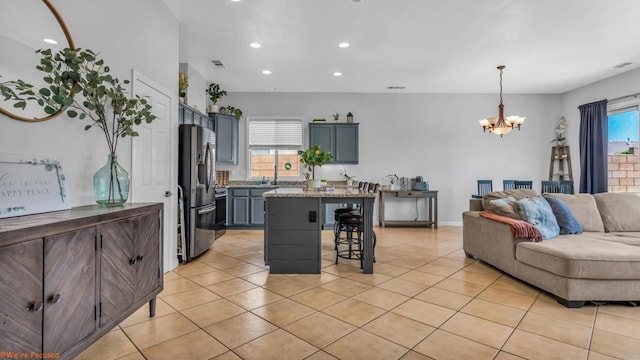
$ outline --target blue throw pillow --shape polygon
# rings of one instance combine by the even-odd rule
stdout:
[[[543,240],[553,238],[558,236],[560,231],[556,218],[549,204],[543,197],[539,196],[522,198],[517,202],[518,212],[522,219],[532,224],[541,233]]]
[[[567,234],[578,234],[582,233],[582,229],[580,225],[568,207],[565,202],[558,198],[549,197],[545,199],[549,204],[556,218],[558,224],[560,228],[560,234],[564,235]]]

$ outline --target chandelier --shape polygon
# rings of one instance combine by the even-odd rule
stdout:
[[[480,120],[479,122],[482,127],[484,133],[487,129],[491,133],[500,135],[501,137],[515,128],[520,129],[526,117],[516,116],[512,116],[504,117],[504,108],[502,94],[502,75],[505,65],[501,65],[496,68],[500,71],[500,92],[499,117],[491,117]]]

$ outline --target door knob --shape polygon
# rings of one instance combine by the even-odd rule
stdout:
[[[169,197],[173,195],[174,194],[170,191],[165,191],[165,197]]]

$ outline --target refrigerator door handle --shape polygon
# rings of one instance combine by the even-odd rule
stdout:
[[[205,169],[205,192],[209,193],[208,192],[211,184],[210,166],[211,156],[211,152],[209,143],[206,144],[205,153],[204,165]]]
[[[198,215],[202,215],[205,214],[210,213],[216,210],[216,206],[211,206],[203,209],[201,209],[197,211]]]
[[[209,154],[209,158],[211,162],[211,166],[209,168],[209,186],[213,187],[214,186],[215,172],[215,159],[213,151],[213,148],[210,143],[207,143],[207,147]]]

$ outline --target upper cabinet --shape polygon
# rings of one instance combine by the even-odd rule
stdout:
[[[232,115],[221,114],[217,113],[210,113],[209,116],[215,122],[216,146],[216,161],[220,163],[238,164],[238,150],[239,128],[239,119]]]
[[[182,103],[179,103],[179,124],[194,124],[202,126],[209,129],[213,131],[215,129],[214,126],[213,119],[211,119],[205,114],[201,112],[196,109]]]
[[[327,164],[357,164],[359,161],[359,145],[358,136],[359,123],[309,123],[309,147],[315,144],[319,145],[322,151],[329,151],[333,156],[331,160]]]

